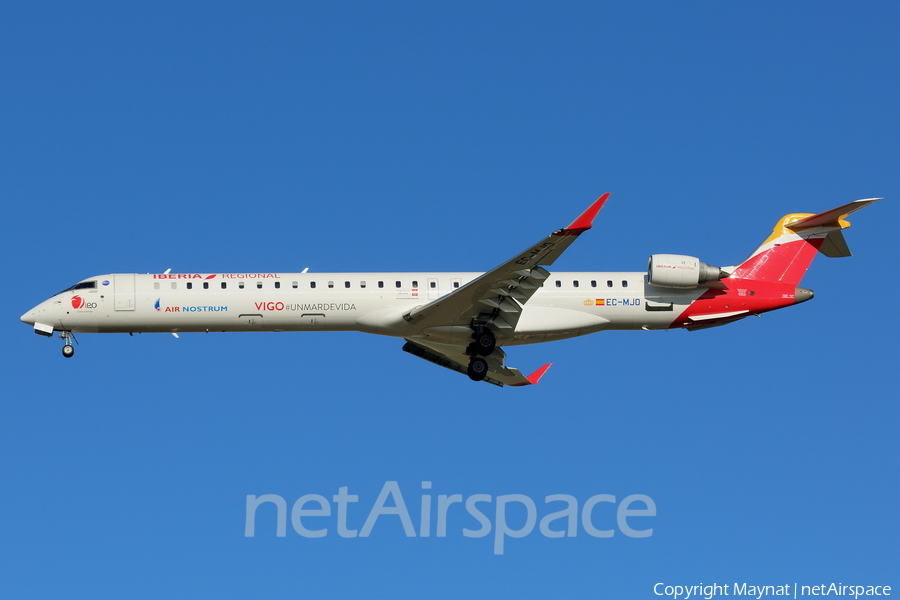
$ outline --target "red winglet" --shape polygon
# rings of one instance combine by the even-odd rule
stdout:
[[[538,369],[533,373],[527,377],[527,378],[531,384],[537,384],[541,378],[550,367],[552,363],[548,363]]]
[[[605,193],[599,198],[573,222],[564,230],[569,231],[576,231],[579,233],[591,228],[594,219],[610,195],[610,193]]]

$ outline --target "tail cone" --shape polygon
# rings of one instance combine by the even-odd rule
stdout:
[[[814,292],[808,289],[800,287],[795,287],[795,304],[801,303],[811,299],[814,297]]]

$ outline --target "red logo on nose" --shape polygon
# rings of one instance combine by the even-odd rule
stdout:
[[[78,309],[83,308],[85,304],[85,300],[81,297],[77,295],[72,297],[71,302],[73,308]]]

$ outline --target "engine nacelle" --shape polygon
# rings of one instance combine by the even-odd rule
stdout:
[[[677,288],[693,288],[701,284],[720,280],[729,275],[718,267],[706,264],[693,257],[681,255],[657,254],[650,257],[648,267],[648,281],[653,285]]]

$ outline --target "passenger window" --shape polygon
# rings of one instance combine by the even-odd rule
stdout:
[[[334,282],[332,281],[328,281],[327,286],[329,289],[334,288]]]
[[[275,289],[280,289],[280,282],[276,281],[274,284]]]
[[[592,280],[591,283],[591,287],[596,288],[597,286],[597,282],[596,280]]]
[[[412,287],[414,288],[419,288],[417,280],[413,280],[412,283]]]
[[[226,289],[227,285],[228,284],[224,281],[222,281],[221,284],[221,289]]]
[[[460,284],[460,282],[456,281],[452,283],[454,288],[459,288]]]
[[[175,290],[176,288],[177,290],[177,282],[173,282],[175,281],[171,282],[171,289]]]
[[[203,289],[209,289],[209,283],[208,281],[204,281],[203,284]]]
[[[401,283],[400,281],[396,281],[395,286],[396,288],[400,288],[401,287]]]
[[[154,289],[158,289],[157,290],[161,287],[160,286],[159,282],[154,282]]]
[[[345,288],[350,288],[351,285],[349,281],[345,281]]]
[[[610,280],[607,281],[607,286],[608,288],[612,288],[613,286],[613,282]]]
[[[573,287],[578,288],[579,286],[579,281],[575,280],[574,282],[573,280]]]
[[[244,285],[245,285],[243,281],[240,281],[238,284],[239,289],[244,289]]]
[[[435,289],[436,287],[436,282],[432,281],[431,283],[430,281],[430,287],[431,289]]]
[[[189,290],[192,289],[192,282],[187,282],[186,284],[186,288]]]
[[[378,287],[381,288],[385,287],[384,286],[384,282],[383,281],[379,281],[378,283]]]
[[[360,283],[360,287],[362,288],[366,288],[366,283],[365,281],[361,281]]]
[[[311,289],[315,289],[316,287],[316,283],[315,281],[311,281],[310,283],[310,287]]]
[[[622,286],[623,288],[627,288],[628,286],[628,282],[625,280],[622,281]]]
[[[561,287],[561,281],[557,280],[555,283],[556,287],[559,288]]]
[[[298,282],[296,281],[292,281],[292,287],[293,289],[297,289],[298,287]]]
[[[261,281],[258,281],[257,284],[257,289],[262,289],[263,285]]]

